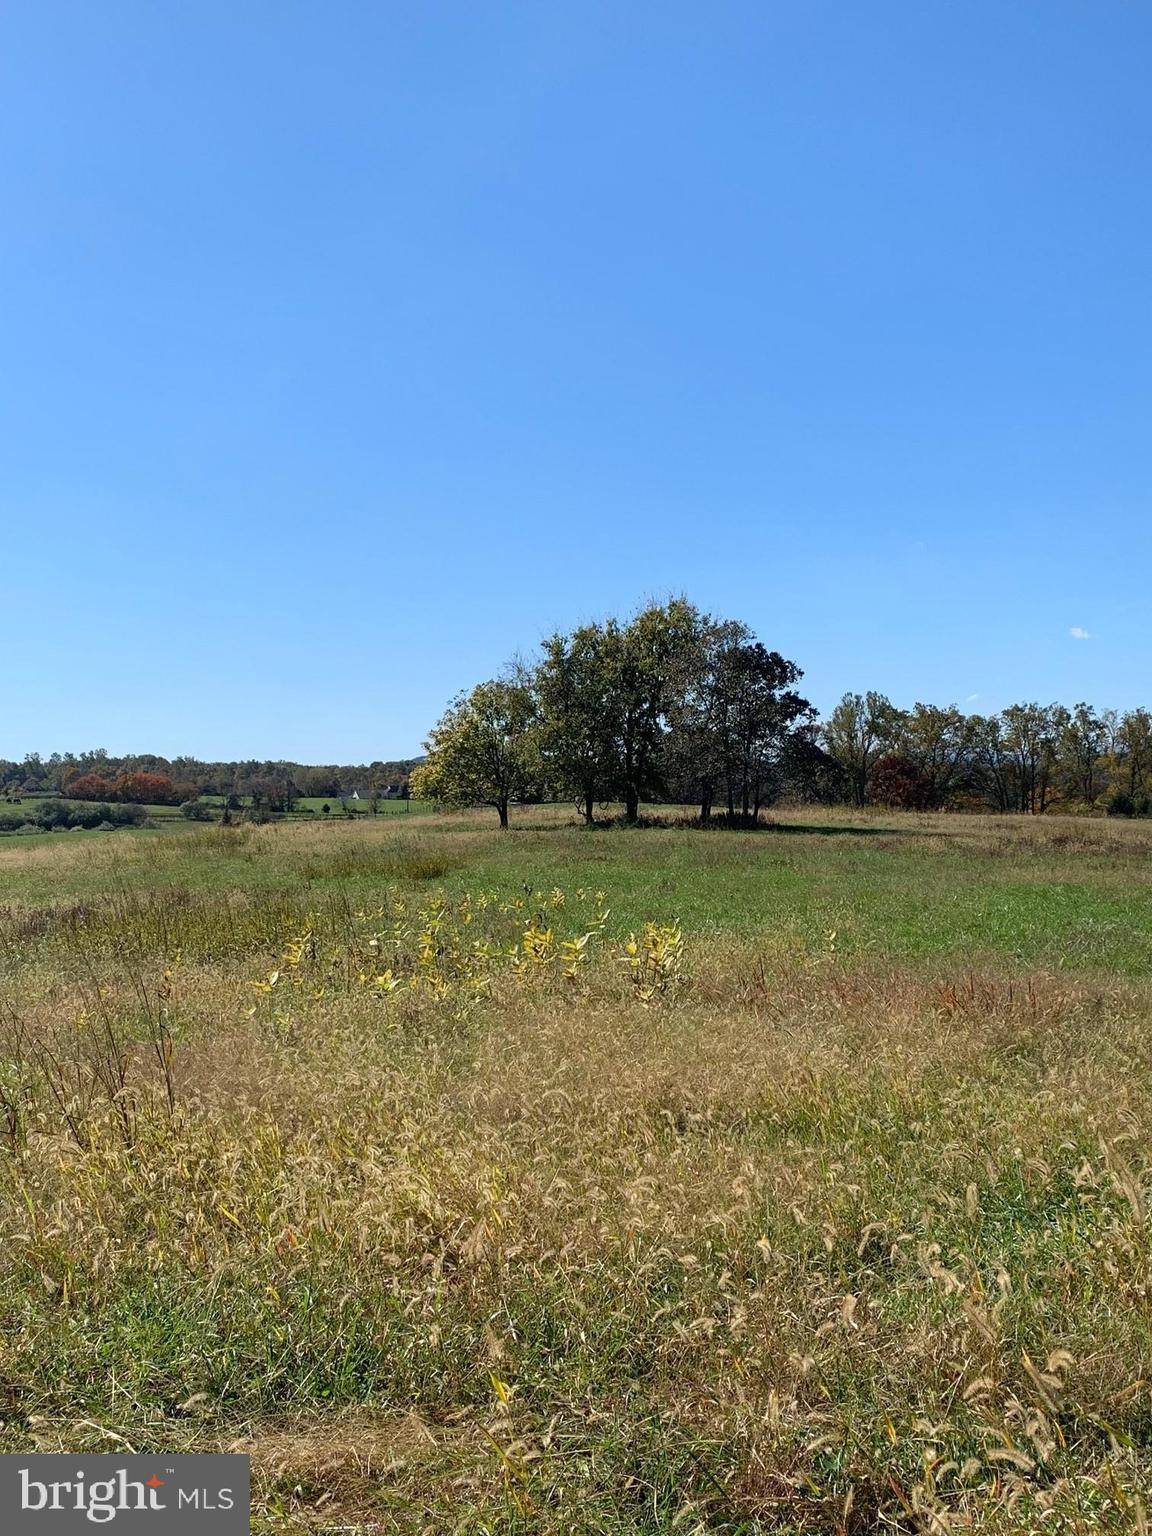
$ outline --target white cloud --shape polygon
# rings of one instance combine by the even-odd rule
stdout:
[[[1070,637],[1076,640],[1087,640],[1093,638],[1088,630],[1078,625],[1071,627],[1069,630]]]
[[[972,703],[978,700],[980,696],[979,692],[974,692],[966,696],[965,702]]]

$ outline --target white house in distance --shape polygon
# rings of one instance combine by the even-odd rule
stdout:
[[[390,784],[376,792],[376,798],[389,800],[402,799],[406,798],[405,790],[406,786],[400,782]],[[368,791],[362,793],[357,787],[338,796],[342,803],[359,802],[373,797]]]

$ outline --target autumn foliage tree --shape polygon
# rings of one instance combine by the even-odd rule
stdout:
[[[113,781],[98,773],[85,773],[65,782],[64,793],[67,798],[84,801],[117,802],[125,804],[176,805],[196,792],[196,786],[188,783],[174,784],[170,776],[158,773],[138,770],[119,774]]]
[[[888,753],[878,759],[872,767],[868,785],[868,798],[871,803],[893,809],[910,810],[925,810],[931,808],[934,798],[934,786],[931,778],[912,758],[900,753]]]
[[[115,798],[113,782],[95,773],[80,775],[66,783],[65,792],[68,798],[87,801],[110,801]]]
[[[178,803],[177,792],[172,780],[166,775],[140,771],[121,774],[113,784],[113,798],[123,803],[169,805]]]

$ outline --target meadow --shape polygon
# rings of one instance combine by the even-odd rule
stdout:
[[[23,836],[0,847],[0,1449],[243,1449],[252,1455],[259,1531],[664,1534],[1143,1531],[1152,1476],[1152,1176],[1152,827],[1108,821],[786,811],[759,833],[704,832],[682,825],[584,830],[554,806],[521,813],[503,836],[489,813]]]

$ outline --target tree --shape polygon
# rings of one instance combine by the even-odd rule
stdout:
[[[1003,722],[999,716],[971,715],[968,720],[971,739],[971,759],[974,782],[979,792],[1000,812],[1008,812],[1017,807],[1013,756],[1006,742]]]
[[[65,788],[66,795],[73,799],[91,801],[107,801],[115,797],[112,782],[95,773],[86,773],[78,776],[68,781]]]
[[[604,679],[612,727],[616,778],[628,821],[637,820],[641,800],[662,791],[665,766],[662,753],[669,715],[675,708],[675,695],[698,647],[704,621],[694,606],[680,598],[642,610],[623,628],[611,621],[603,629]]]
[[[1099,716],[1090,705],[1081,702],[1070,712],[1061,710],[1055,747],[1062,789],[1073,798],[1092,804],[1101,790],[1101,760],[1109,743],[1111,720],[1106,716]]]
[[[797,721],[811,718],[814,712],[810,703],[788,686],[803,676],[798,666],[754,640],[730,649],[724,660],[730,680],[727,687],[728,705],[724,743],[729,814],[734,817],[738,803],[742,822],[755,824],[764,803],[775,798],[779,783],[778,767],[783,747]]]
[[[870,771],[875,760],[893,745],[901,714],[882,693],[871,691],[864,695],[847,693],[835,707],[824,729],[825,746],[830,754],[840,765],[847,779],[855,804],[862,807],[867,801]]]
[[[694,645],[682,650],[680,672],[673,677],[669,758],[680,781],[691,785],[699,799],[701,822],[708,823],[717,791],[725,793],[729,818],[755,824],[763,805],[776,797],[783,780],[782,761],[796,724],[813,716],[812,706],[789,686],[803,675],[797,666],[757,641],[749,627],[741,622],[700,619]]]
[[[965,716],[954,704],[945,708],[917,702],[911,711],[899,714],[894,725],[898,752],[912,761],[925,788],[926,798],[920,808],[944,805],[951,791],[959,784],[973,745],[974,736],[973,717]]]
[[[340,788],[339,773],[336,767],[310,767],[302,770],[297,778],[302,794],[309,797],[320,797],[329,798],[338,797]]]
[[[120,773],[113,786],[114,797],[123,803],[170,805],[177,803],[175,788],[170,778],[166,775],[143,771]]]
[[[509,826],[509,806],[538,792],[541,776],[536,703],[531,687],[521,678],[487,681],[453,702],[425,742],[427,758],[412,774],[413,794],[449,806],[489,805],[496,808],[502,830]]]
[[[924,810],[930,808],[935,798],[935,787],[930,777],[914,759],[902,753],[888,753],[877,760],[872,769],[869,784],[869,798],[872,803],[895,809],[910,810]]]
[[[1067,711],[1057,705],[1041,706],[1035,702],[1010,706],[1002,712],[1002,738],[1012,766],[1016,790],[1016,809],[1026,813],[1043,813],[1047,805],[1058,734],[1067,719]]]
[[[35,793],[41,791],[47,787],[48,779],[48,769],[38,753],[33,752],[26,755],[21,765],[22,786],[26,791]]]
[[[751,629],[739,620],[719,621],[704,617],[700,622],[695,645],[681,652],[679,668],[668,713],[670,730],[667,746],[668,772],[681,798],[699,803],[701,824],[709,823],[717,794],[726,793],[730,812],[734,811],[732,768],[733,744],[730,734],[734,704],[733,694],[737,673],[735,658],[743,647],[755,643]]]
[[[1138,708],[1125,713],[1120,720],[1116,732],[1116,751],[1125,778],[1127,793],[1134,798],[1147,793],[1152,772],[1152,715],[1145,708]]]
[[[839,764],[819,745],[819,729],[812,720],[801,724],[789,732],[783,744],[778,763],[778,772],[782,792],[802,802],[829,804],[842,800],[845,794],[845,779]]]
[[[540,718],[540,749],[551,789],[574,795],[588,825],[593,822],[595,804],[611,798],[618,788],[617,702],[607,662],[604,627],[594,623],[581,626],[568,635],[557,633],[543,643],[544,655],[536,671],[535,682]]]
[[[296,791],[294,783],[286,777],[274,774],[251,779],[249,783],[249,792],[253,810],[277,814],[289,813],[295,807]]]

